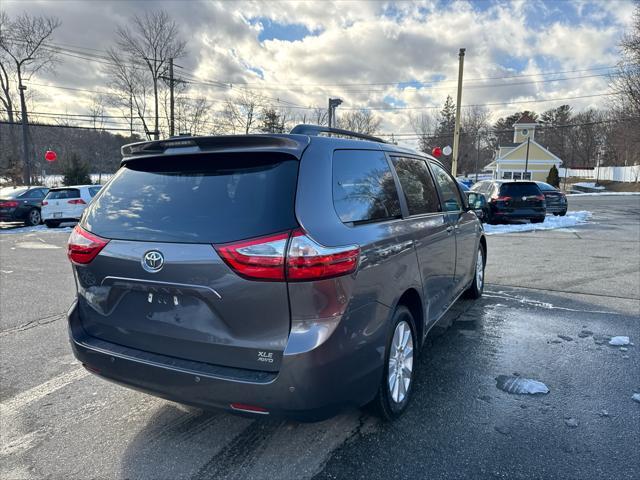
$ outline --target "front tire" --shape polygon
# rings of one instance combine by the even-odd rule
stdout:
[[[474,272],[474,277],[473,281],[471,285],[465,292],[465,297],[472,299],[477,299],[481,297],[483,292],[484,284],[485,256],[484,248],[481,245],[478,250]]]
[[[393,330],[386,350],[384,371],[377,395],[370,405],[378,416],[387,421],[392,421],[400,417],[406,410],[410,402],[414,381],[416,361],[415,349],[416,343],[414,319],[409,309],[402,305],[397,307],[392,320]]]
[[[545,221],[545,217],[541,217],[539,218],[533,218],[529,221],[532,223],[543,223]]]
[[[40,224],[42,219],[41,218],[41,214],[39,209],[33,208],[28,212],[27,217],[25,221],[25,225],[28,226],[36,226]]]
[[[566,215],[567,211],[568,210],[565,210],[561,212],[560,211],[559,216],[561,216],[561,217]]]

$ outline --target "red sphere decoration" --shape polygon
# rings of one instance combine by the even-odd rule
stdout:
[[[432,151],[432,155],[437,158],[441,157],[442,155],[442,149],[439,147],[434,147]]]
[[[45,160],[49,162],[52,162],[56,160],[57,158],[57,153],[56,155],[55,151],[47,150],[45,154]]]

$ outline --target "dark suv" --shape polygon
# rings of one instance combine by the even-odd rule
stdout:
[[[448,172],[434,159],[375,139],[334,129],[329,132],[365,138],[360,140],[320,136],[327,128],[298,125],[291,134],[177,138],[124,146],[122,168],[94,199],[69,239],[68,254],[72,262],[79,296],[68,314],[73,353],[89,370],[105,378],[168,399],[206,408],[220,408],[245,414],[285,416],[304,420],[328,417],[343,408],[373,403],[385,418],[394,418],[404,411],[411,395],[418,353],[429,330],[463,292],[475,299],[482,294],[486,248],[482,225]]]
[[[546,209],[545,197],[536,183],[531,181],[517,181],[487,180],[476,183],[471,190],[478,193],[482,193],[487,198],[488,208],[485,221],[492,224],[501,223],[516,220],[528,220],[532,223],[540,223],[545,221]]]

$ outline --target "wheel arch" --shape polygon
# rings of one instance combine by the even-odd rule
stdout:
[[[404,291],[396,303],[396,305],[392,312],[394,312],[398,306],[402,305],[409,309],[414,319],[414,327],[416,330],[417,346],[421,348],[423,341],[423,337],[425,325],[424,308],[422,298],[419,293],[415,288],[411,287]]]

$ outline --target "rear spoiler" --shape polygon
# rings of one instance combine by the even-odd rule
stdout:
[[[168,155],[175,155],[209,153],[260,152],[286,153],[299,159],[310,141],[309,136],[299,135],[236,135],[230,136],[175,137],[165,140],[141,142],[125,145],[120,149],[123,157],[122,164],[134,158]]]

